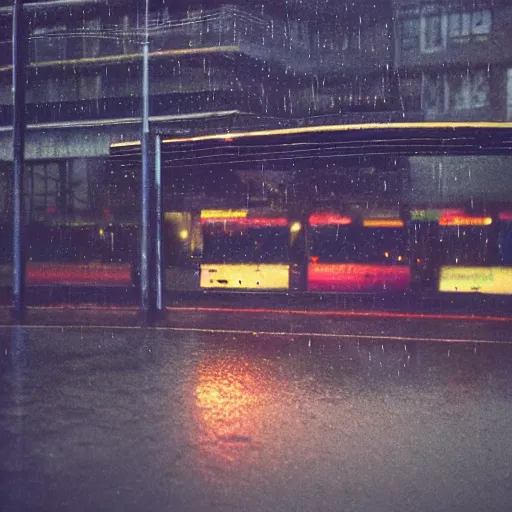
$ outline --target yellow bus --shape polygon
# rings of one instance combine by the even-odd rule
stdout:
[[[295,268],[290,259],[290,249],[294,236],[300,229],[299,222],[290,222],[286,216],[274,211],[252,211],[242,210],[202,210],[201,215],[201,223],[203,235],[203,251],[200,269],[200,287],[204,289],[271,290],[289,290],[293,278],[292,273]]]

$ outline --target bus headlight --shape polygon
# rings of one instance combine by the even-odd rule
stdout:
[[[293,233],[299,233],[302,227],[300,222],[293,222],[290,227],[290,232]]]

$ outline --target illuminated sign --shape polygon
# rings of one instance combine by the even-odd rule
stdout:
[[[492,218],[485,216],[481,217],[462,215],[454,214],[456,215],[449,215],[443,214],[439,221],[439,226],[488,226],[492,224]]]
[[[441,214],[440,210],[432,209],[424,209],[422,210],[411,210],[411,220],[414,221],[436,222],[440,219]]]
[[[404,227],[404,222],[400,219],[366,219],[362,222],[364,227],[372,227],[393,228],[400,228]]]
[[[329,213],[318,213],[316,214],[312,214],[309,219],[309,223],[311,226],[330,225],[347,225],[351,224],[352,220],[350,217]]]
[[[220,223],[227,224],[227,223],[242,227],[284,227],[288,226],[288,221],[286,218],[258,217],[249,217],[245,218],[213,218],[201,219],[201,224],[209,224]]]
[[[248,216],[248,210],[201,210],[201,219],[233,219],[244,218]]]
[[[439,292],[501,294],[508,295],[512,295],[512,268],[508,267],[469,267],[445,266],[440,269],[439,288]]]

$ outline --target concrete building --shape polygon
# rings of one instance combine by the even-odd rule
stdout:
[[[393,0],[395,31],[395,54],[394,65],[399,75],[401,100],[406,112],[422,112],[426,120],[501,121],[512,120],[512,2],[508,0],[457,1],[449,0]]]
[[[246,3],[227,5],[222,2],[208,2],[208,11],[199,3],[150,1],[150,107],[152,127],[169,133],[184,134],[248,126],[268,127],[315,122],[342,122],[386,120],[399,108],[392,68],[392,27],[389,21],[390,7],[364,0],[355,6],[326,1],[321,5],[304,2],[267,2],[261,5]],[[108,187],[102,187],[111,142],[137,139],[140,131],[143,22],[143,2],[79,0],[71,2],[29,3],[25,7],[30,36],[27,75],[27,211],[30,218],[44,216],[49,212],[71,217],[80,211],[96,211],[107,203]],[[5,38],[1,41],[0,62],[0,166],[5,179],[12,158],[10,120],[12,116],[10,42],[11,11],[9,6],[0,9],[0,29]]]
[[[231,5],[219,0],[206,3],[184,1],[150,0],[150,112],[152,129],[180,135],[221,130],[329,123],[419,120],[512,120],[512,0],[456,1],[393,0],[352,2],[284,0],[255,4],[244,0]],[[56,0],[25,4],[29,36],[27,75],[26,208],[28,219],[63,218],[69,220],[123,210],[136,217],[138,178],[132,169],[114,173],[108,163],[110,143],[140,138],[142,46],[144,35],[144,2],[119,0]],[[11,34],[11,3],[0,8],[0,132],[0,210],[6,214],[9,208],[8,178],[12,159]]]

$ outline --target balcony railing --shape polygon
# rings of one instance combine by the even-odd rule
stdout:
[[[217,10],[192,12],[187,18],[176,20],[167,20],[160,18],[149,25],[150,48],[151,52],[197,48],[226,47],[279,60],[287,61],[291,54],[310,53],[310,41],[307,29],[297,23],[291,24],[268,17],[257,16],[233,6],[225,6]],[[126,25],[99,28],[93,24],[76,30],[66,29],[64,25],[51,28],[34,27],[29,40],[29,61],[33,63],[90,60],[129,55],[138,56],[141,52],[141,46],[145,28]]]

